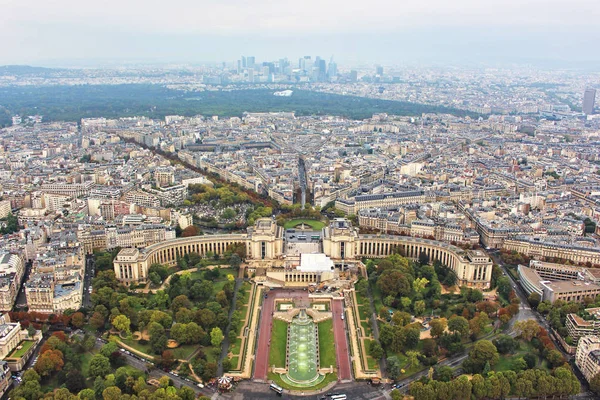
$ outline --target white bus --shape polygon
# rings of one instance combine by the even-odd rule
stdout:
[[[340,394],[338,395],[334,395],[329,398],[332,400],[346,400],[347,398],[348,397],[344,394]]]
[[[270,389],[278,393],[278,394],[282,394],[283,392],[283,388],[278,385],[274,383],[271,383],[270,385]]]

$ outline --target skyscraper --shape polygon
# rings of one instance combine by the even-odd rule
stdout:
[[[246,63],[248,68],[254,68],[255,64],[255,57],[253,56],[248,56],[246,59]]]
[[[383,76],[384,71],[383,66],[376,66],[376,75]]]
[[[589,88],[585,90],[583,100],[583,106],[582,110],[586,115],[590,115],[593,114],[596,93],[596,89],[590,88]]]
[[[337,76],[337,65],[333,60],[329,62],[327,74],[329,80],[331,80]]]

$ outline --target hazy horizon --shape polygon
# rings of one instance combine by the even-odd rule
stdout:
[[[52,3],[34,0],[27,2],[8,1],[0,18],[0,34],[8,39],[0,59],[0,65],[23,64],[42,66],[95,66],[124,63],[189,63],[232,62],[244,55],[253,55],[259,61],[288,57],[294,63],[294,56],[319,55],[328,60],[332,56],[341,65],[371,64],[406,65],[420,64],[491,65],[528,64],[542,66],[593,69],[600,60],[600,54],[595,50],[600,38],[600,32],[595,25],[600,9],[600,2],[589,0],[476,1],[470,0],[420,2],[411,0],[400,3],[377,0],[368,3],[308,0],[302,3],[288,1],[272,2],[261,0],[251,3],[229,0],[220,2],[177,0],[167,3],[155,1],[138,1],[118,2],[114,0],[93,4],[64,0]]]

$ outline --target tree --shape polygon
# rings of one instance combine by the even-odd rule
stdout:
[[[90,318],[90,324],[93,328],[97,330],[103,328],[105,324],[106,319],[105,318],[101,313],[96,311],[97,312],[94,312]]]
[[[383,357],[384,353],[384,352],[380,344],[376,341],[372,341],[369,346],[369,350],[370,354],[375,360],[379,360]]]
[[[419,358],[418,358],[420,354],[418,351],[410,350],[406,352],[406,355],[409,361],[410,366],[418,366],[419,364]]]
[[[108,342],[102,346],[99,353],[108,358],[115,352],[119,351],[119,349],[118,345],[114,342]]]
[[[536,292],[532,292],[528,297],[528,301],[531,306],[532,307],[537,309],[538,305],[539,305],[541,300],[541,296],[537,293]]]
[[[79,328],[83,327],[85,323],[85,318],[82,312],[76,312],[71,316],[71,320],[70,322],[74,327]]]
[[[182,400],[193,400],[196,398],[196,394],[193,389],[189,387],[184,385],[177,391],[177,396]]]
[[[60,350],[56,349],[57,350],[48,350],[44,352],[40,355],[37,363],[34,368],[36,372],[43,376],[48,376],[53,372],[61,370],[64,365],[64,358],[63,354]]]
[[[180,295],[175,297],[172,301],[171,305],[171,309],[176,312],[177,311],[181,308],[185,308],[188,309],[192,308],[192,305],[190,301],[186,295]]]
[[[387,357],[387,371],[390,378],[395,380],[399,378],[401,374],[401,367],[402,367],[399,360],[397,356]]]
[[[522,339],[526,341],[530,341],[534,337],[540,332],[540,327],[538,323],[532,319],[528,319],[530,320],[518,321],[514,324],[514,328],[516,332],[520,335]]]
[[[546,354],[546,358],[553,368],[559,367],[565,363],[565,360],[563,356],[559,351],[555,350],[551,350]]]
[[[534,368],[537,364],[537,358],[534,354],[530,353],[526,353],[523,357],[523,358],[527,364],[527,368],[530,369]]]
[[[168,350],[166,350],[162,352],[160,363],[164,368],[170,369],[176,361],[174,356],[172,352]]]
[[[493,344],[495,345],[497,349],[500,354],[505,354],[512,353],[516,348],[518,344],[512,337],[508,335],[502,334],[493,340]]]
[[[121,397],[121,389],[115,386],[110,386],[112,387],[108,387],[102,392],[102,396],[103,400],[119,400]]]
[[[65,384],[68,390],[72,393],[77,393],[86,388],[85,378],[78,370],[74,369],[68,373],[66,377],[67,378]]]
[[[193,225],[191,225],[187,227],[182,231],[181,237],[189,237],[196,236],[200,234],[200,229],[197,227]]]
[[[501,295],[506,299],[508,299],[509,294],[512,289],[512,287],[510,279],[506,276],[501,276],[497,281],[497,289],[499,294]]]
[[[426,306],[425,301],[421,300],[419,300],[414,303],[414,311],[415,315],[419,316],[423,314],[425,312],[426,308]]]
[[[600,395],[600,373],[599,373],[595,375],[594,376],[590,381],[589,383],[590,385],[590,390],[595,393],[595,394]]]
[[[424,277],[420,278],[416,278],[413,282],[413,290],[414,288],[415,292],[420,293],[424,291],[426,289],[425,288],[429,282],[429,280]]]
[[[159,284],[163,281],[162,280],[159,274],[153,271],[154,272],[149,272],[148,277],[151,283],[156,286],[157,285],[161,285]]]
[[[448,320],[448,328],[450,332],[457,333],[464,337],[468,336],[469,330],[469,323],[467,319],[461,316],[454,316]]]
[[[122,314],[115,317],[112,322],[113,327],[120,332],[124,332],[128,334],[130,333],[130,319],[125,316],[125,315]]]
[[[385,270],[381,275],[377,281],[377,285],[380,289],[384,297],[390,295],[394,297],[399,296],[409,296],[411,288],[410,282],[406,276],[401,272],[397,270]]]
[[[435,337],[437,338],[443,334],[447,327],[448,326],[447,321],[445,318],[438,318],[430,321],[431,331],[431,336]]]
[[[441,366],[436,369],[435,370],[434,379],[444,382],[448,382],[452,379],[454,375],[454,371],[451,367],[447,366]]]
[[[489,362],[490,366],[494,366],[499,360],[499,355],[497,349],[491,341],[487,340],[481,340],[475,343],[475,344],[469,352],[468,358],[463,365],[466,372],[468,368],[472,372],[479,372],[483,370],[486,362]]]
[[[78,394],[78,399],[81,400],[95,400],[96,398],[94,391],[95,390],[89,389],[82,389]]]
[[[511,367],[512,371],[518,372],[527,369],[527,363],[522,356],[517,358],[513,359]]]
[[[219,327],[216,327],[211,330],[210,336],[211,338],[211,344],[215,347],[219,347],[221,344],[224,338],[222,331]]]
[[[90,361],[89,370],[89,375],[94,378],[99,377],[103,377],[109,374],[111,370],[110,363],[109,359],[101,354],[95,354]]]
[[[469,321],[469,325],[471,332],[475,335],[479,335],[483,330],[490,322],[490,320],[486,313],[482,312],[480,312],[473,318]]]
[[[233,253],[230,258],[229,261],[230,266],[237,269],[238,268],[240,267],[242,261],[239,255],[235,253]]]

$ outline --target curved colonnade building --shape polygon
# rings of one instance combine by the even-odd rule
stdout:
[[[376,258],[385,257],[398,251],[412,259],[418,259],[421,253],[425,253],[431,261],[438,260],[453,270],[456,274],[460,285],[481,288],[489,288],[492,274],[492,260],[481,250],[467,251],[444,242],[404,236],[388,235],[361,235],[346,219],[336,219],[321,231],[321,247],[323,253],[337,263],[352,263],[364,258]],[[178,258],[190,253],[197,253],[202,256],[208,253],[223,254],[229,246],[243,244],[246,248],[246,262],[254,268],[264,268],[272,271],[285,265],[284,240],[284,230],[270,218],[258,219],[254,226],[245,234],[208,235],[174,239],[155,244],[142,249],[128,248],[121,250],[114,262],[114,268],[117,279],[125,284],[143,282],[147,281],[149,267],[155,263],[175,266]],[[313,283],[319,278],[313,273],[306,279],[299,279],[305,284]],[[294,277],[293,281],[298,283],[298,277]],[[287,276],[292,274],[277,275]]]

